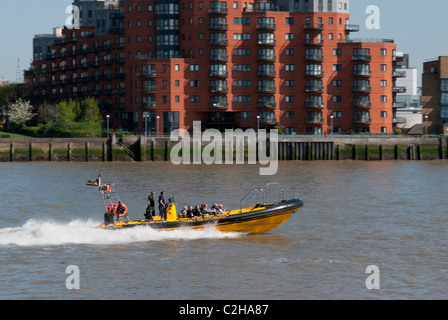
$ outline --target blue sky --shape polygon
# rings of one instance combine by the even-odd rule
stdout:
[[[448,22],[446,15],[448,11],[448,0],[351,0],[351,23],[360,25],[360,32],[352,34],[351,38],[381,38],[394,39],[398,47],[398,51],[409,53],[411,66],[418,68],[420,75],[423,62],[428,59],[435,58],[441,55],[448,55],[448,37],[446,33]],[[3,1],[0,5],[0,78],[8,79],[15,82],[17,72],[17,60],[20,59],[21,69],[27,69],[32,59],[32,41],[34,34],[51,33],[54,26],[63,26],[68,15],[65,11],[67,6],[71,4],[73,0],[15,0],[13,1]],[[365,24],[369,14],[366,14],[366,9],[370,4],[378,7],[380,11],[380,30],[368,30]]]

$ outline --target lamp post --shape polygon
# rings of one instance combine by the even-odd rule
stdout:
[[[156,119],[157,119],[156,124],[156,137],[160,136],[159,135],[159,122],[160,116],[157,116]]]
[[[107,138],[109,138],[109,123],[110,115],[108,115],[110,114],[106,115],[107,121]]]
[[[428,115],[425,115],[425,123],[426,137],[428,136]]]
[[[145,122],[145,126],[144,133],[145,139],[147,136],[147,126],[148,116],[149,116],[147,112],[145,112],[144,111],[143,116]]]
[[[260,117],[261,116],[257,115],[257,135],[259,131],[259,125]]]
[[[330,116],[331,122],[331,130],[330,135],[334,134],[333,133],[333,122],[334,116],[332,115]]]

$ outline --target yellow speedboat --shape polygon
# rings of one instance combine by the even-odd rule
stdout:
[[[267,232],[281,225],[289,219],[291,215],[303,207],[303,201],[297,198],[286,200],[283,197],[283,190],[279,184],[275,183],[266,184],[266,189],[253,189],[240,201],[240,209],[231,210],[223,213],[202,215],[189,218],[184,215],[178,214],[174,197],[170,197],[164,216],[154,216],[150,219],[136,220],[130,220],[127,214],[127,208],[116,213],[116,209],[121,203],[118,196],[114,192],[114,188],[113,184],[100,185],[100,190],[103,194],[105,201],[109,200],[108,211],[105,215],[105,222],[96,228],[117,230],[141,226],[146,226],[160,230],[172,230],[182,228],[195,229],[199,229],[212,226],[218,230],[224,232],[240,232],[250,234],[259,234]],[[268,192],[270,187],[276,185],[280,188],[279,199],[276,201],[267,201],[267,195],[264,190]],[[252,200],[256,196],[257,202],[251,206],[247,206],[248,202]],[[243,208],[243,202],[247,205]]]

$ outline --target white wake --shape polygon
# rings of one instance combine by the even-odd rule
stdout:
[[[53,221],[46,221],[30,219],[23,226],[12,228],[6,228],[0,229],[0,247],[21,246],[19,247],[40,246],[56,246],[73,244],[88,245],[110,245],[125,244],[154,241],[179,240],[215,239],[236,238],[243,236],[241,233],[225,232],[221,232],[212,227],[201,230],[193,230],[181,229],[169,231],[154,230],[149,227],[138,227],[121,230],[104,230],[95,228],[100,224],[98,221],[87,220],[89,221],[76,220],[66,223],[60,223]]]

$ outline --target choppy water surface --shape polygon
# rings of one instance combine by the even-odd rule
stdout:
[[[428,162],[344,162],[330,161],[326,162],[283,162],[275,176],[259,176],[257,166],[194,165],[181,167],[166,163],[6,163],[0,164],[0,194],[2,198],[2,210],[0,222],[1,299],[408,299],[448,299],[448,201],[447,197],[448,163],[436,161]],[[87,180],[95,178],[100,170],[103,177],[115,182],[132,218],[143,218],[148,192],[165,190],[169,194],[176,195],[178,204],[222,203],[229,208],[238,208],[240,200],[250,188],[274,181],[282,183],[288,197],[298,196],[304,200],[305,207],[285,224],[267,234],[250,236],[233,233],[220,233],[213,229],[201,231],[157,231],[147,228],[118,231],[105,231],[94,228],[102,221],[104,205],[96,189],[85,186]],[[81,274],[79,290],[67,290],[65,283],[67,277],[66,266],[77,265]],[[380,269],[380,290],[366,289],[366,267],[374,264]]]

